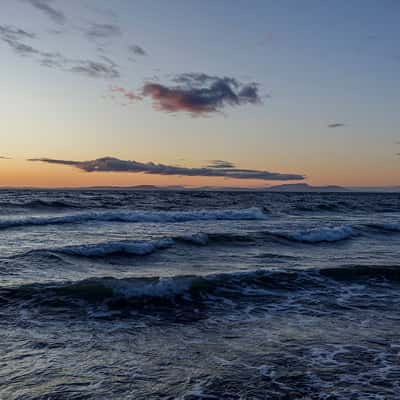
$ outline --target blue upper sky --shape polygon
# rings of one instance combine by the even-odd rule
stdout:
[[[399,74],[400,2],[395,0],[210,1],[42,0],[3,0],[0,21],[0,84],[4,118],[0,121],[1,155],[12,159],[0,159],[0,185],[42,185],[135,184],[139,183],[176,184],[266,185],[276,180],[289,181],[305,180],[316,184],[369,185],[399,185],[400,146],[399,117],[400,83]],[[224,168],[213,164],[213,160],[224,160],[232,164]],[[149,161],[162,165],[156,170]],[[122,159],[136,162],[121,164]],[[45,162],[25,161],[34,158]]]

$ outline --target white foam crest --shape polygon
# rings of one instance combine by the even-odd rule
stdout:
[[[315,228],[294,233],[290,233],[285,235],[288,239],[300,242],[309,243],[330,242],[334,242],[347,239],[351,237],[354,233],[352,227],[348,225],[340,225],[342,226],[332,227]]]
[[[171,246],[175,243],[171,238],[149,241],[123,241],[109,242],[94,244],[89,244],[73,246],[69,246],[54,250],[65,254],[89,257],[98,257],[105,256],[117,253],[126,253],[136,255],[147,255],[157,250],[166,248]]]
[[[178,239],[182,240],[182,241],[204,246],[208,244],[209,240],[209,238],[207,234],[203,233],[195,233],[197,234],[187,235],[183,236]]]
[[[152,212],[148,211],[112,212],[102,212],[80,213],[56,216],[36,217],[31,217],[7,219],[0,219],[0,228],[6,228],[30,225],[43,225],[67,223],[78,223],[90,221],[116,222],[147,223],[145,222],[160,223],[168,223],[192,221],[221,220],[253,220],[264,219],[265,215],[260,208],[253,207],[253,208],[230,210],[209,210],[187,211],[164,211]]]

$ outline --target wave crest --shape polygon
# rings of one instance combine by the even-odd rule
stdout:
[[[282,234],[278,234],[289,240],[298,242],[307,243],[316,243],[331,242],[335,242],[351,238],[354,234],[354,231],[352,227],[348,225],[344,225],[340,226],[334,227],[329,227],[315,228],[292,233]]]

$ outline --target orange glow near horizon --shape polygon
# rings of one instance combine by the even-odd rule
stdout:
[[[48,187],[52,188],[63,187],[117,186],[155,185],[160,186],[211,186],[260,187],[281,184],[306,182],[313,185],[372,186],[396,186],[396,171],[389,168],[376,169],[374,173],[354,167],[351,175],[347,173],[346,166],[341,170],[319,166],[319,175],[305,171],[306,179],[302,181],[274,181],[246,180],[206,177],[168,176],[139,173],[104,172],[85,172],[72,167],[60,165],[53,165],[16,160],[0,160],[0,187]]]

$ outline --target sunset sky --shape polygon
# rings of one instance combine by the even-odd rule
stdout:
[[[2,0],[0,20],[0,99],[3,109],[0,125],[0,186],[70,186],[155,184],[160,185],[266,186],[274,184],[307,182],[316,185],[380,186],[400,184],[400,48],[400,0],[281,1],[153,0],[149,1],[103,0]]]

